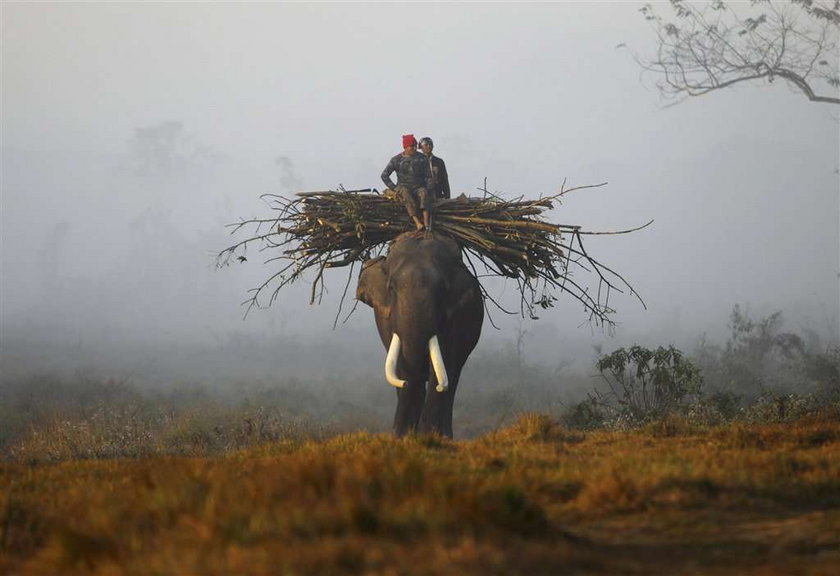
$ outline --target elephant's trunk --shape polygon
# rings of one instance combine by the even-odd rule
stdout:
[[[397,388],[403,388],[406,382],[398,377],[396,368],[398,359],[400,354],[400,339],[396,332],[394,332],[390,344],[385,363],[385,375],[388,383]]]
[[[448,379],[445,365],[437,336],[435,334],[429,341],[428,348],[432,366],[436,375],[438,383],[436,387],[436,392],[444,392],[448,387]]]

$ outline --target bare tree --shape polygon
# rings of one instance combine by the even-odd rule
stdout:
[[[138,172],[143,175],[158,174],[170,174],[174,172],[182,171],[190,166],[220,162],[223,158],[210,148],[199,143],[194,136],[185,129],[183,123],[179,121],[166,121],[156,124],[135,128],[133,137],[130,141],[130,145],[139,161]]]
[[[146,174],[156,171],[169,173],[182,157],[186,142],[188,138],[184,130],[183,122],[168,121],[159,124],[136,128],[131,143],[141,162],[139,169],[141,173]]]
[[[649,3],[640,10],[654,28],[658,43],[655,57],[648,59],[634,56],[643,69],[658,75],[657,86],[663,96],[680,101],[686,97],[701,95],[743,82],[784,80],[807,97],[810,101],[840,104],[840,79],[838,75],[840,19],[840,0],[754,0],[730,4],[721,0],[712,0],[701,5],[683,0],[670,0],[671,17],[666,19]]]

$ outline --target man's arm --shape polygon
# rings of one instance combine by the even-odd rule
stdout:
[[[391,178],[391,174],[397,170],[397,165],[396,161],[397,157],[395,155],[389,162],[386,166],[381,175],[382,182],[384,183],[386,187],[391,189],[395,189],[396,187]]]
[[[451,192],[448,178],[448,174],[446,169],[445,162],[441,159],[437,158],[440,160],[440,174],[441,190],[443,194],[443,198],[447,199],[451,198]]]

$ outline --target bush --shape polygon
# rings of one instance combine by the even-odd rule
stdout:
[[[574,405],[562,416],[561,420],[564,425],[571,428],[588,430],[602,427],[607,419],[606,415],[597,399],[590,397]]]
[[[703,341],[695,354],[698,364],[703,370],[707,386],[712,390],[739,394],[742,399],[742,405],[754,403],[760,397],[769,393],[782,393],[801,392],[803,383],[813,383],[806,373],[809,355],[805,341],[800,335],[782,329],[784,324],[782,313],[778,311],[754,321],[740,305],[735,305],[730,315],[729,324],[730,335],[723,348],[712,346]]]
[[[654,350],[635,345],[628,349],[622,348],[602,357],[596,362],[596,366],[607,386],[607,390],[603,392],[596,391],[589,399],[607,414],[622,421],[641,422],[661,417],[672,412],[686,409],[690,401],[699,397],[702,385],[701,371],[680,351],[672,346],[665,348],[661,346]]]
[[[840,400],[840,346],[837,345],[828,347],[824,352],[809,353],[806,357],[805,372],[811,379],[817,383],[818,393],[824,396],[829,400]]]

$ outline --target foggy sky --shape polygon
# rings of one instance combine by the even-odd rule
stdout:
[[[667,107],[625,48],[646,55],[653,51],[653,34],[633,3],[455,4],[2,3],[2,245],[0,249],[0,334],[6,343],[22,334],[70,342],[95,350],[136,342],[226,345],[234,336],[322,336],[337,342],[354,341],[378,351],[371,311],[361,306],[347,324],[331,331],[346,276],[340,272],[327,279],[330,293],[321,306],[308,307],[308,286],[292,287],[270,310],[253,312],[243,321],[242,299],[272,270],[253,254],[245,265],[215,271],[212,256],[232,242],[223,224],[268,213],[258,195],[318,189],[380,187],[379,172],[399,147],[402,133],[434,137],[437,153],[446,160],[454,193],[474,193],[487,177],[489,188],[509,197],[535,198],[571,186],[609,182],[606,187],[574,192],[550,215],[553,220],[595,230],[625,229],[655,219],[650,228],[630,235],[589,238],[590,253],[622,274],[646,300],[646,311],[632,297],[616,295],[618,329],[612,342],[685,343],[705,331],[721,334],[733,303],[749,304],[756,316],[783,309],[791,328],[807,325],[837,337],[840,238],[838,109],[811,103],[780,81],[771,86],[741,86]],[[574,355],[605,336],[589,327],[580,304],[565,299],[537,322],[523,321],[535,350]],[[138,128],[159,127],[169,121],[183,126],[175,165],[146,165],[133,139]],[[509,337],[521,321],[495,313],[500,333],[487,326],[483,340]]]

